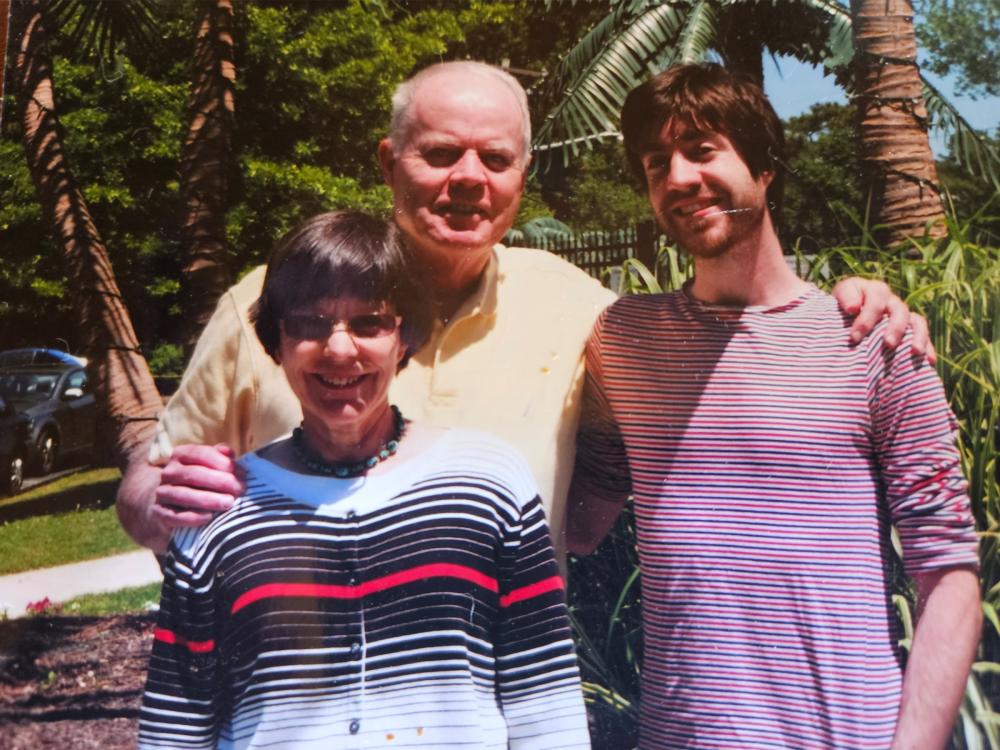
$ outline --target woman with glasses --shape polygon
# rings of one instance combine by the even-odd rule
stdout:
[[[264,349],[280,364],[302,408],[302,424],[290,435],[241,458],[247,487],[245,496],[205,527],[175,531],[166,562],[163,594],[140,721],[140,747],[411,748],[589,748],[588,732],[562,588],[537,490],[525,461],[504,443],[483,433],[412,423],[389,402],[389,387],[396,373],[429,336],[433,304],[421,292],[394,226],[360,213],[344,211],[317,216],[283,238],[271,257],[253,319]]]

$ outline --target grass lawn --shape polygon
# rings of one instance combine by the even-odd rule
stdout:
[[[119,526],[113,504],[120,476],[116,469],[101,468],[75,473],[0,502],[0,575],[108,556],[138,548]]]
[[[150,603],[159,605],[161,584],[157,582],[142,586],[123,589],[119,591],[108,593],[84,595],[65,602],[62,607],[62,614],[66,615],[95,616],[136,613],[147,611]]]

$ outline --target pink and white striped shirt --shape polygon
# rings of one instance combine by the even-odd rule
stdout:
[[[794,302],[772,309],[705,305],[683,293],[623,298],[602,314],[587,349],[588,375],[578,463],[584,481],[607,487],[633,485],[642,581],[645,644],[640,733],[642,748],[887,748],[892,738],[901,694],[902,669],[889,590],[891,556],[890,525],[898,528],[906,574],[978,562],[976,538],[954,436],[954,422],[934,368],[910,355],[906,342],[895,352],[882,349],[882,327],[856,347],[848,344],[849,321],[829,296],[813,288]]]

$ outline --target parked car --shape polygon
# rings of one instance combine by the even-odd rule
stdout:
[[[36,347],[0,351],[0,369],[16,366],[24,366],[40,364],[72,364],[82,366],[87,364],[86,359],[79,357],[57,349]]]
[[[18,413],[10,403],[0,396],[0,493],[15,494],[20,491],[23,484],[30,432],[28,426],[30,419],[26,415]]]
[[[17,413],[27,419],[27,435],[24,458],[28,469],[39,474],[49,474],[55,467],[60,457],[71,454],[83,455],[92,452],[95,443],[96,403],[88,381],[86,370],[81,365],[65,362],[54,364],[35,364],[0,367],[0,395]]]

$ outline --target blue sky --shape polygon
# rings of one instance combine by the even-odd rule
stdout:
[[[824,76],[821,68],[815,68],[791,58],[779,57],[777,66],[768,56],[765,60],[765,89],[779,116],[784,119],[807,111],[812,104],[823,101],[834,101],[846,103],[846,96],[830,76]],[[954,77],[942,79],[928,74],[928,79],[957,106],[960,112],[975,128],[993,133],[1000,123],[1000,97],[983,97],[976,100],[956,95]],[[936,155],[941,156],[948,150],[943,138],[932,131],[931,142]]]

